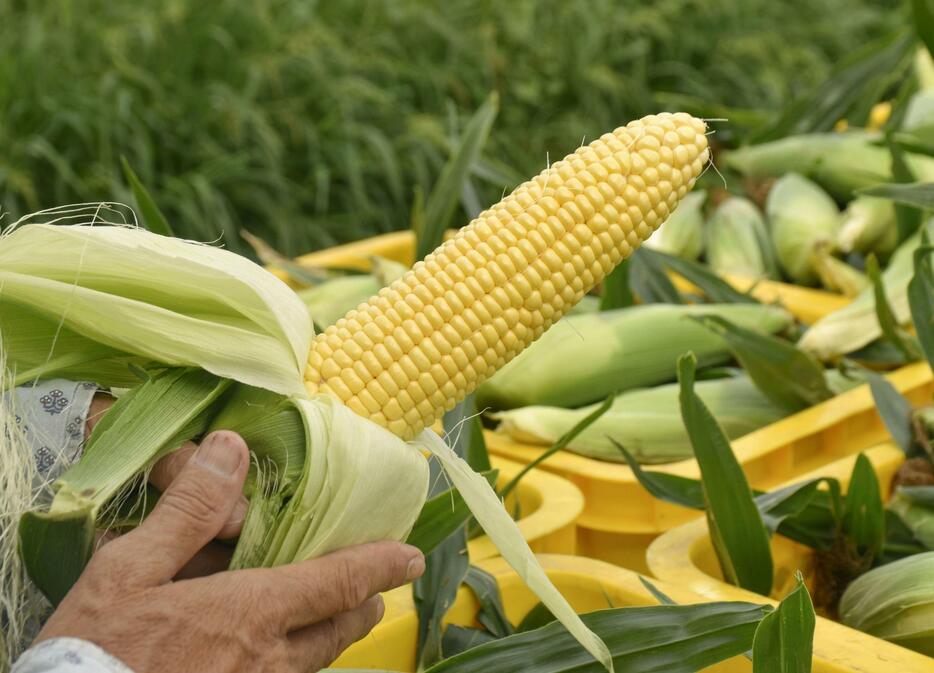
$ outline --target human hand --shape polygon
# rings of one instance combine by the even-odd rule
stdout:
[[[326,666],[351,644],[366,634],[382,618],[383,606],[379,593],[413,580],[424,572],[424,558],[417,549],[396,542],[379,542],[341,550],[317,559],[274,568],[221,572],[207,577],[172,582],[182,567],[223,529],[240,496],[249,463],[247,448],[240,437],[227,431],[209,434],[165,492],[152,513],[138,528],[104,545],[44,627],[36,642],[58,637],[72,637],[92,641],[139,673],[159,671],[237,673],[244,671],[311,672]]]

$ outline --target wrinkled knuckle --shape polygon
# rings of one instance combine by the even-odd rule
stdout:
[[[369,594],[369,588],[365,577],[358,573],[351,562],[343,560],[337,564],[335,571],[337,588],[340,592],[342,612],[355,608],[366,600]]]
[[[182,517],[191,524],[199,527],[212,524],[215,517],[215,510],[214,505],[215,495],[210,487],[203,480],[191,479],[184,486],[169,490],[160,501],[161,506],[171,514]]]

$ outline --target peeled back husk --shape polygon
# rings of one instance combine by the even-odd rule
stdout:
[[[820,319],[805,332],[797,345],[823,360],[829,360],[855,351],[882,336],[875,310],[875,299],[872,288],[867,288],[848,305]],[[913,255],[921,241],[921,229],[905,241],[896,249],[882,275],[886,296],[896,319],[901,324],[905,324],[911,319],[907,295],[907,287],[913,275]],[[923,225],[931,229],[931,221]]]
[[[727,274],[756,279],[772,278],[777,279],[779,275],[773,247],[765,222],[758,208],[748,199],[733,196],[720,204],[708,222],[705,231],[707,264],[719,275]]]
[[[695,191],[685,196],[675,210],[645,243],[646,246],[684,259],[697,260],[703,251],[704,240],[704,224],[703,205],[706,198],[706,193],[702,191]]]
[[[891,154],[886,146],[873,144],[882,138],[877,132],[849,131],[845,133],[820,133],[791,136],[770,142],[742,147],[727,154],[725,160],[727,165],[748,177],[755,178],[779,177],[791,172],[809,177],[840,200],[851,200],[854,191],[893,180],[891,165]],[[918,181],[934,181],[934,158],[906,152],[905,159]]]
[[[818,247],[836,240],[840,222],[840,216],[833,199],[815,183],[795,173],[789,173],[778,180],[770,190],[766,205],[766,211],[773,243],[781,267],[790,278],[799,284],[812,284],[818,279],[812,261],[812,255]]]
[[[477,389],[477,407],[498,410],[534,405],[546,405],[572,408],[602,400],[612,393],[673,381],[676,377],[676,359],[687,350],[694,351],[701,366],[723,364],[732,358],[723,339],[690,319],[692,315],[717,315],[746,328],[774,334],[790,326],[794,320],[783,308],[756,304],[665,305],[653,304],[601,312],[595,314],[565,317],[531,346]]]
[[[840,602],[839,611],[841,621],[848,626],[930,656],[934,656],[934,551],[914,555],[873,569],[853,581],[846,590]]]
[[[694,455],[681,415],[678,384],[666,384],[653,388],[634,390],[617,395],[610,409],[574,438],[566,449],[591,458],[615,462],[624,462],[624,458],[611,439],[625,447],[642,464],[655,464],[687,459]],[[695,389],[730,439],[734,439],[782,418],[790,412],[767,399],[745,375],[729,378],[697,382]],[[496,431],[509,435],[515,441],[550,446],[596,409],[599,404],[572,410],[546,406],[528,406],[491,415],[499,424]]]
[[[898,235],[895,206],[891,200],[869,196],[859,196],[850,202],[843,212],[837,239],[837,247],[844,253],[858,252],[871,253],[884,257],[888,256],[896,247]]]

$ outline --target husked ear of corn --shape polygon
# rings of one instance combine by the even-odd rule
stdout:
[[[819,245],[835,242],[840,222],[840,217],[835,203],[818,185],[798,174],[788,173],[778,180],[769,192],[766,209],[772,239],[781,268],[797,283],[810,284],[818,280],[812,261],[812,255]]]
[[[873,569],[854,580],[846,590],[840,602],[839,610],[841,621],[851,627],[927,655],[934,656],[934,551],[911,556]]]
[[[314,338],[305,376],[309,393],[331,393],[359,414],[408,439],[418,434],[536,339],[647,238],[667,218],[690,188],[709,158],[704,123],[681,113],[650,116],[607,134],[551,166],[462,229],[399,280]]]
[[[779,278],[777,262],[766,224],[758,208],[746,198],[733,196],[722,202],[717,208],[707,224],[705,232],[706,242],[706,258],[709,266],[719,275],[730,274],[754,279]]]
[[[566,318],[478,389],[477,408],[507,409],[532,405],[545,405],[571,408],[601,400],[616,392],[668,382],[676,378],[676,358],[687,350],[693,350],[703,366],[726,363],[733,358],[723,339],[689,318],[693,315],[717,315],[744,327],[770,333],[779,332],[792,324],[793,317],[781,307],[756,304],[690,305],[651,304]]]
[[[660,251],[686,259],[695,260],[702,254],[704,245],[704,224],[703,205],[707,195],[702,191],[695,191],[685,196],[678,208],[662,224],[656,232],[646,242],[647,246]]]

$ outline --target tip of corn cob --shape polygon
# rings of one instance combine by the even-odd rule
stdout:
[[[329,393],[360,414],[408,440],[435,421],[541,335],[657,229],[691,188],[709,159],[705,122],[684,113],[666,113],[642,118],[603,136],[555,163],[483,213],[399,279],[317,336],[312,343],[304,381],[310,394]]]

